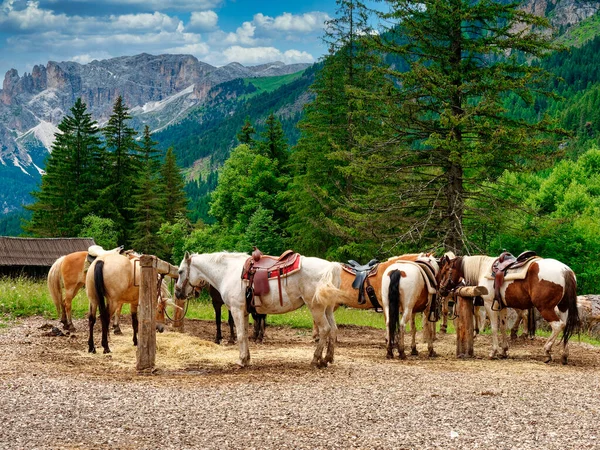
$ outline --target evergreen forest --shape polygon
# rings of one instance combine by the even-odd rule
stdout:
[[[279,254],[289,247],[301,253],[339,261],[381,259],[405,253],[426,251],[497,255],[506,250],[516,254],[529,249],[566,263],[577,273],[579,294],[600,292],[600,143],[600,35],[572,47],[564,45],[546,19],[521,11],[515,3],[432,0],[423,3],[405,0],[386,2],[388,8],[373,11],[357,0],[338,0],[338,14],[329,22],[324,39],[330,49],[320,62],[282,84],[254,85],[251,80],[236,80],[219,86],[211,105],[192,113],[181,122],[155,134],[128,127],[128,110],[118,98],[108,124],[100,130],[79,99],[63,122],[23,229],[34,236],[92,236],[103,246],[125,245],[178,263],[186,252],[237,251],[250,252],[255,245],[267,254]],[[309,100],[301,111],[291,107],[302,98]]]

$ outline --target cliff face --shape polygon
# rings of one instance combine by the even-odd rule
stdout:
[[[547,16],[550,20],[553,26],[558,27],[572,26],[596,14],[600,9],[600,2],[593,0],[526,0],[524,4],[524,9],[529,12],[539,16]]]

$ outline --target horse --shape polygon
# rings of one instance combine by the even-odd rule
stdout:
[[[130,303],[133,332],[133,344],[137,345],[138,322],[137,313],[139,298],[139,268],[136,272],[135,264],[138,259],[114,253],[110,253],[98,257],[90,266],[86,276],[86,290],[90,302],[88,315],[89,327],[88,352],[96,353],[93,336],[93,330],[96,320],[96,313],[99,308],[102,327],[102,345],[105,353],[110,353],[108,342],[108,331],[110,319],[121,308],[124,303]],[[157,320],[156,329],[160,332],[164,332],[164,322],[160,321],[160,314],[157,309]],[[164,280],[161,284],[161,295],[165,298],[170,297]]]
[[[211,298],[213,307],[215,312],[216,336],[214,341],[216,344],[220,344],[223,338],[221,328],[221,310],[224,303],[221,294],[211,285],[206,284],[200,289],[208,287],[209,294]],[[266,326],[266,314],[259,314],[253,311],[251,312],[254,322],[254,331],[252,339],[258,343],[262,343],[264,338],[264,334]],[[235,326],[232,313],[229,311],[228,318],[228,324],[230,329],[230,333],[228,341],[229,344],[235,344]]]
[[[577,331],[580,321],[577,307],[576,280],[574,272],[565,264],[554,259],[537,259],[530,263],[524,279],[505,281],[500,289],[503,305],[518,309],[527,309],[535,307],[550,324],[552,332],[544,346],[546,364],[552,360],[551,350],[560,332],[564,332],[561,340],[563,344],[562,363],[567,365],[568,355],[568,340]],[[449,258],[445,256],[440,260],[441,272],[440,293],[445,296],[463,280],[467,286],[486,286],[489,294],[483,296],[486,310],[490,318],[492,333],[492,349],[489,358],[507,357],[508,345],[506,341],[506,308],[493,308],[494,292],[493,280],[489,278],[495,258],[483,255]],[[498,346],[498,319],[500,319],[500,326],[502,349]]]
[[[72,332],[77,331],[72,321],[72,301],[79,291],[85,284],[85,262],[88,255],[88,251],[79,251],[62,256],[54,262],[49,271],[47,279],[47,285],[64,329]],[[123,247],[119,247],[109,251],[105,251],[98,246],[94,246],[97,252],[106,253],[117,253],[121,251]],[[63,286],[65,295],[63,299]],[[117,318],[117,327],[118,325],[118,316]]]
[[[301,269],[291,274],[280,283],[275,279],[269,280],[270,292],[261,296],[261,305],[256,307],[257,312],[263,314],[280,314],[296,310],[305,304],[309,309],[315,323],[319,326],[320,336],[311,364],[317,367],[326,367],[328,363],[333,362],[337,328],[333,314],[335,299],[332,294],[340,285],[341,265],[317,258],[301,256]],[[250,256],[247,254],[222,252],[206,254],[190,254],[186,252],[178,270],[179,276],[175,289],[177,298],[182,299],[189,297],[192,293],[204,280],[222,294],[222,300],[233,315],[240,352],[237,364],[243,367],[248,366],[250,359],[247,331],[248,327],[248,318],[245,294],[245,283],[239,278],[245,263]],[[327,351],[324,358],[322,354],[326,343]]]
[[[386,327],[388,339],[387,346],[387,359],[393,358],[393,347],[397,346],[400,359],[405,359],[404,344],[404,336],[407,322],[411,321],[411,334],[412,338],[411,355],[418,355],[416,347],[416,329],[414,325],[414,313],[423,312],[423,330],[428,346],[428,353],[430,357],[436,356],[433,348],[434,322],[429,321],[430,313],[435,308],[434,297],[437,293],[437,284],[434,279],[438,275],[439,267],[434,257],[426,256],[425,261],[428,267],[432,269],[433,281],[431,281],[417,262],[398,260],[386,268],[382,276],[382,295],[383,307],[386,314]],[[396,327],[398,327],[398,339],[396,342]],[[402,309],[402,319],[398,318]]]

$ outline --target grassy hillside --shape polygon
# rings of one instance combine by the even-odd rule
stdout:
[[[560,43],[570,47],[579,47],[592,39],[600,35],[600,14],[597,14],[583,21],[577,25],[565,31],[565,32],[558,40]]]

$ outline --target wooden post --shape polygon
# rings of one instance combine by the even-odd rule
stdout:
[[[455,322],[456,332],[456,355],[458,358],[473,357],[474,353],[473,347],[474,341],[473,308],[473,298],[457,296],[455,305],[457,317]]]
[[[455,325],[457,337],[456,340],[456,356],[460,358],[474,357],[474,311],[473,298],[479,296],[488,294],[487,288],[483,286],[470,286],[456,289],[456,295],[455,312],[457,316],[455,320]]]
[[[155,363],[156,345],[156,333],[155,329],[156,325],[155,320],[157,304],[157,280],[156,257],[149,255],[143,255],[140,257],[141,279],[139,294],[139,301],[138,314],[139,326],[137,356],[137,363],[136,367],[138,371],[150,370],[154,368]]]

